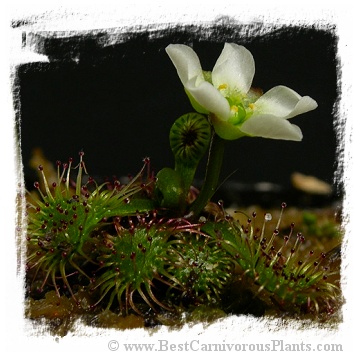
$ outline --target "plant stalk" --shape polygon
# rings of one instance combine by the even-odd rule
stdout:
[[[189,212],[188,216],[197,218],[214,194],[218,186],[219,178],[223,160],[225,144],[225,140],[213,133],[210,146],[205,178],[204,183],[200,192],[198,196],[191,206]]]

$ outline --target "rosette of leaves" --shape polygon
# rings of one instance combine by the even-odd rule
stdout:
[[[220,238],[214,238],[199,231],[192,234],[181,233],[173,242],[171,253],[176,257],[174,265],[170,267],[169,271],[181,283],[183,291],[179,298],[182,304],[186,306],[195,306],[203,304],[214,305],[218,305],[221,301],[221,295],[232,280],[235,263],[234,258],[222,247]]]
[[[38,167],[43,180],[44,193],[41,189],[38,181],[34,185],[39,195],[29,193],[27,205],[27,269],[29,292],[33,294],[33,287],[37,292],[42,293],[45,286],[51,285],[59,297],[61,289],[68,290],[75,300],[74,293],[69,282],[70,277],[77,274],[90,280],[90,272],[85,270],[88,263],[96,264],[91,251],[96,248],[92,245],[92,233],[102,227],[112,217],[134,213],[140,204],[131,199],[143,189],[141,181],[144,168],[127,185],[121,185],[117,180],[112,184],[105,183],[98,185],[90,176],[84,184],[83,176],[86,171],[83,159],[84,152],[80,152],[80,161],[78,165],[76,178],[72,182],[73,164],[72,159],[62,165],[58,160],[57,165],[57,181],[48,183],[42,165]]]
[[[234,259],[240,268],[240,274],[250,282],[249,286],[255,295],[267,300],[268,304],[275,304],[277,308],[290,312],[295,311],[299,312],[304,311],[318,314],[319,312],[333,313],[341,301],[339,282],[340,264],[332,264],[336,261],[340,262],[340,247],[336,247],[329,252],[316,252],[312,249],[308,250],[302,249],[306,239],[301,232],[294,234],[295,225],[291,223],[289,232],[283,236],[279,230],[282,213],[287,204],[283,203],[281,213],[277,224],[272,234],[267,237],[265,226],[272,218],[269,212],[265,214],[264,223],[261,229],[255,227],[254,220],[256,216],[256,212],[242,224],[231,216],[227,215],[215,222],[209,222],[204,225],[202,230],[216,239],[220,240],[221,245]]]
[[[194,225],[179,219],[166,219],[159,217],[155,210],[144,215],[139,214],[135,216],[122,219],[117,217],[114,222],[116,233],[111,235],[106,232],[96,239],[99,253],[97,260],[100,266],[96,273],[97,278],[92,282],[91,291],[99,291],[100,297],[93,307],[101,304],[107,310],[116,305],[121,313],[128,314],[131,310],[142,315],[150,309],[155,311],[159,309],[168,310],[174,310],[173,304],[167,297],[167,291],[171,289],[181,292],[184,284],[178,279],[182,277],[177,275],[175,269],[178,264],[179,255],[173,249],[175,242],[174,237],[182,232],[189,234],[195,231]]]

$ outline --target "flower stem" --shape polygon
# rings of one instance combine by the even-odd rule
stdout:
[[[205,178],[204,183],[201,190],[199,195],[192,205],[189,211],[190,211],[189,216],[198,217],[198,216],[210,200],[214,194],[217,188],[221,168],[223,160],[224,150],[225,144],[225,140],[213,133],[210,146]]]

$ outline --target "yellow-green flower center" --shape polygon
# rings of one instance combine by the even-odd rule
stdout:
[[[244,122],[254,113],[255,107],[254,102],[259,98],[261,94],[257,91],[251,90],[246,94],[241,92],[234,88],[232,88],[226,83],[222,83],[217,88],[224,97],[225,97],[229,104],[231,112],[228,122],[234,125],[240,125]],[[203,76],[205,80],[213,85],[212,78],[212,71],[203,71]]]
[[[256,96],[251,96],[247,94],[242,93],[234,89],[230,88],[228,84],[222,84],[218,86],[218,89],[221,93],[227,100],[230,106],[231,111],[231,115],[229,119],[229,122],[234,125],[239,125],[246,121],[249,117],[253,114],[255,107],[254,103],[257,98]]]

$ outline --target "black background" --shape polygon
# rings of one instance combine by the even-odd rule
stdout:
[[[193,110],[185,94],[175,70],[164,49],[169,43],[184,43],[193,47],[199,56],[204,70],[211,70],[223,47],[224,42],[234,42],[246,46],[254,56],[256,69],[253,85],[265,91],[281,83],[303,95],[309,95],[317,101],[319,106],[316,110],[292,119],[302,130],[304,137],[302,142],[295,142],[255,138],[244,138],[228,143],[221,176],[222,180],[230,175],[228,181],[249,184],[264,181],[275,183],[286,189],[290,186],[290,174],[295,171],[314,176],[332,184],[337,166],[337,141],[334,112],[337,96],[337,34],[334,28],[318,29],[308,26],[279,28],[267,34],[261,34],[262,24],[243,26],[222,21],[208,27],[196,26],[170,26],[158,31],[145,30],[137,31],[99,31],[92,33],[60,36],[56,34],[24,33],[35,45],[37,52],[47,55],[51,62],[23,64],[17,68],[14,92],[17,107],[21,149],[26,183],[32,184],[38,174],[28,166],[33,148],[40,147],[48,159],[66,161],[68,157],[78,158],[78,150],[85,150],[85,162],[90,174],[104,176],[134,174],[141,168],[143,157],[150,156],[155,172],[165,166],[173,166],[173,158],[169,148],[168,133],[173,121],[181,115]],[[203,179],[202,167],[198,173],[198,179]]]

